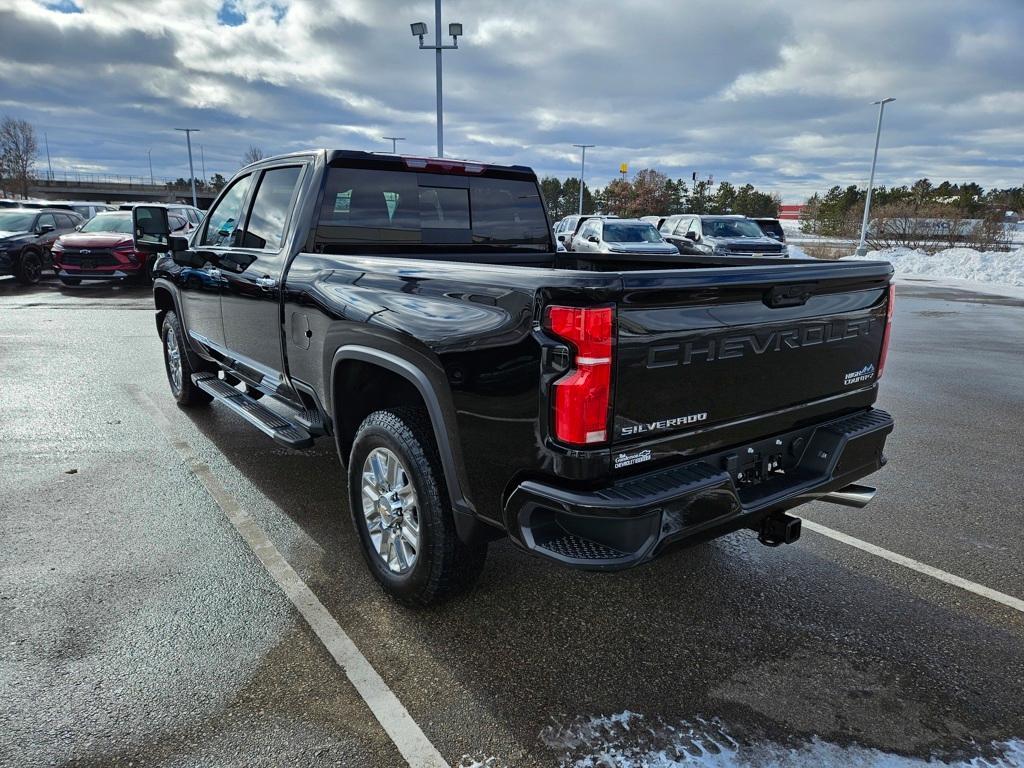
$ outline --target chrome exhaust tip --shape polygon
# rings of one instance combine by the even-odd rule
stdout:
[[[873,498],[876,493],[876,489],[868,486],[852,484],[841,489],[828,493],[818,500],[855,508],[864,508]]]

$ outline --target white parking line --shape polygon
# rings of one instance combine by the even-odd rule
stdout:
[[[945,583],[965,590],[998,603],[1015,610],[1024,613],[1024,600],[1006,594],[968,580],[956,575],[891,551],[812,521],[804,517],[801,522],[803,527],[827,537],[933,578]]]
[[[274,580],[301,614],[341,668],[411,768],[451,768],[395,695],[341,627],[280,553],[259,525],[227,490],[206,464],[202,463],[189,443],[177,436],[171,422],[147,394],[135,387],[128,387],[130,393],[144,411],[150,416],[189,469],[202,484]]]

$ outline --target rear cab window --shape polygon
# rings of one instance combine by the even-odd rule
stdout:
[[[518,251],[549,253],[552,249],[551,232],[536,182],[533,178],[509,178],[511,174],[481,175],[359,168],[329,167],[327,173],[323,201],[314,235],[316,250],[329,253],[375,252],[386,253],[453,253],[482,254],[495,251]]]

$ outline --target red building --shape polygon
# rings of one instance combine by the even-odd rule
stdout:
[[[788,205],[779,205],[779,219],[799,220],[801,213],[805,206],[801,204],[792,204]]]

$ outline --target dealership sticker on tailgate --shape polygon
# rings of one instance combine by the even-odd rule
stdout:
[[[649,448],[633,453],[620,453],[615,456],[614,467],[616,469],[629,466],[648,461],[652,458],[652,452]]]

